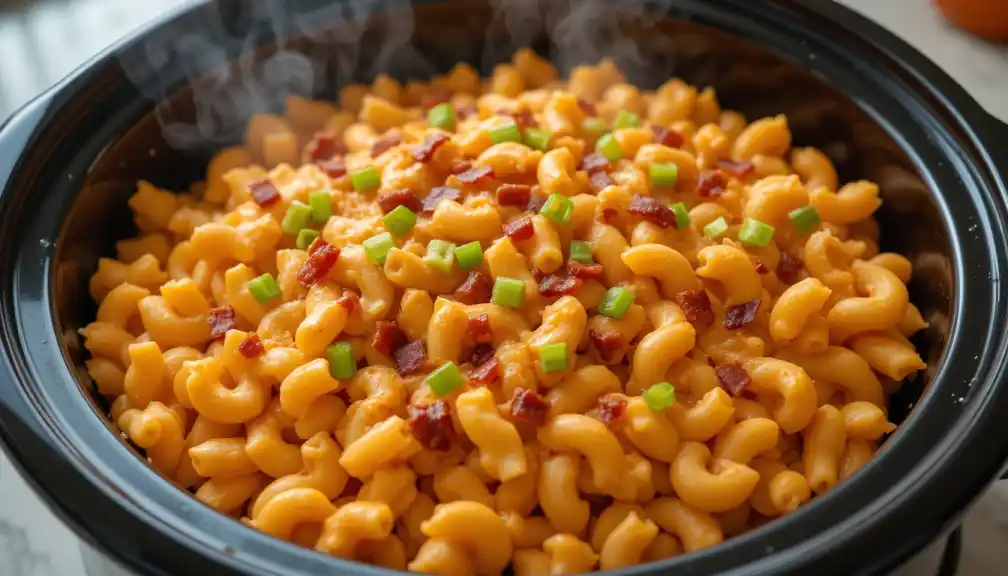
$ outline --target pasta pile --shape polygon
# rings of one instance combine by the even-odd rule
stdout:
[[[714,92],[671,79],[652,93],[630,86],[611,61],[575,68],[566,82],[535,53],[523,49],[485,80],[464,63],[427,83],[399,84],[383,74],[372,85],[343,87],[339,105],[290,97],[285,116],[258,115],[251,120],[244,145],[222,150],[209,164],[205,181],[178,195],[142,181],[129,203],[141,235],[117,243],[117,259],[102,258],[90,283],[98,318],[81,331],[91,356],[86,366],[99,392],[113,401],[110,417],[159,472],[202,502],[261,531],[332,556],[409,571],[442,574],[571,574],[649,562],[712,546],[788,513],[855,474],[894,427],[887,418],[887,399],[903,379],[926,367],[908,338],[927,325],[906,292],[912,264],[901,255],[879,252],[873,212],[881,205],[878,186],[865,180],[841,185],[830,159],[815,148],[794,148],[784,115],[753,120],[720,108]]]

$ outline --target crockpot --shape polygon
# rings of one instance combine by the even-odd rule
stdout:
[[[471,0],[446,2],[414,0],[203,0],[166,15],[97,57],[16,114],[0,131],[0,434],[11,458],[51,507],[89,544],[136,572],[147,574],[375,574],[380,569],[341,561],[263,535],[203,505],[156,474],[111,426],[83,368],[84,355],[77,330],[95,316],[86,283],[100,256],[112,254],[114,241],[134,234],[126,202],[140,178],[177,191],[202,177],[212,150],[239,141],[250,113],[280,108],[287,92],[334,100],[338,86],[387,72],[401,80],[442,72],[464,60],[486,73],[520,46],[530,45],[564,69],[610,55],[636,84],[652,88],[673,76],[715,88],[723,104],[753,117],[786,113],[797,144],[818,146],[833,159],[843,180],[866,178],[880,183],[885,201],[879,213],[883,249],[905,253],[915,264],[909,292],[930,326],[914,339],[929,368],[892,397],[891,418],[900,424],[875,459],[854,477],[791,515],[709,549],[626,570],[628,574],[669,572],[682,575],[733,574],[881,573],[892,569],[947,530],[1002,468],[1008,454],[1005,310],[1002,282],[1008,262],[1008,128],[988,115],[938,67],[877,25],[829,0],[671,0],[637,1]]]

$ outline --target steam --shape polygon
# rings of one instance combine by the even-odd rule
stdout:
[[[573,3],[566,12],[559,10],[565,3],[554,3],[544,0],[543,5],[553,7],[552,11],[547,13],[547,24],[552,42],[556,49],[553,59],[560,69],[567,70],[578,64],[596,62],[604,58],[611,58],[628,74],[634,75],[648,66],[639,50],[639,44],[626,34],[625,29],[631,25],[652,31],[659,18],[655,13],[642,10],[614,10],[612,3],[607,0],[587,0]]]
[[[411,0],[354,0],[335,2],[311,12],[292,14],[281,0],[243,3],[239,18],[232,14],[180,21],[169,33],[146,38],[141,59],[121,62],[128,78],[149,98],[158,103],[155,112],[168,145],[181,150],[214,148],[238,141],[250,115],[261,112],[281,113],[285,94],[334,98],[338,87],[352,82],[369,82],[380,72],[423,79],[444,71],[454,63],[443,61],[446,55],[423,54],[414,44],[415,16]],[[508,61],[515,50],[545,36],[549,41],[549,57],[564,73],[576,65],[611,57],[632,79],[653,65],[639,51],[638,44],[624,32],[627,26],[645,30],[653,29],[662,11],[616,6],[609,0],[488,0],[493,15],[481,47],[470,36],[455,43],[457,58],[467,57],[485,73],[498,63]],[[173,98],[172,89],[162,80],[164,70],[177,66],[191,85],[191,95]],[[264,34],[275,40],[275,52],[263,52],[258,41]],[[452,22],[442,33],[449,34],[465,30]],[[236,62],[227,57],[240,47],[241,55]],[[473,21],[471,27],[483,27],[486,23]]]

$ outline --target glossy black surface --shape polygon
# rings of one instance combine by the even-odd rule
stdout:
[[[1008,453],[1001,416],[1008,408],[1004,374],[1006,305],[999,286],[1006,266],[1006,128],[985,113],[933,64],[876,25],[828,0],[759,2],[686,0],[612,5],[595,2],[513,2],[503,14],[482,2],[416,2],[412,15],[401,2],[368,2],[377,9],[392,7],[391,17],[371,16],[354,2],[313,0],[272,2],[222,1],[200,4],[126,40],[25,109],[0,131],[0,413],[0,434],[7,450],[47,500],[82,536],[143,573],[365,574],[378,569],[340,562],[267,537],[203,506],[156,475],[111,429],[101,415],[105,408],[91,396],[76,331],[95,314],[86,289],[98,256],[111,254],[114,241],[131,234],[126,200],[140,177],[176,190],[199,178],[212,148],[238,139],[249,111],[277,108],[286,90],[331,97],[342,82],[367,81],[382,69],[406,79],[446,70],[457,60],[468,60],[486,72],[520,46],[530,42],[564,67],[612,55],[636,84],[654,87],[673,75],[716,88],[723,104],[752,116],[787,113],[796,144],[820,146],[834,159],[844,179],[869,178],[883,185],[882,247],[906,254],[916,265],[910,294],[932,326],[917,340],[930,370],[896,397],[892,413],[904,421],[877,458],[854,479],[788,517],[709,550],[626,571],[701,575],[737,568],[738,573],[873,573],[891,568],[943,530],[999,471]],[[242,56],[240,63],[227,71],[219,65]],[[187,90],[190,80],[211,74]]]

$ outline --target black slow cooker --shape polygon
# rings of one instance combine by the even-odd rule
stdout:
[[[382,70],[402,80],[445,71],[458,61],[468,61],[486,73],[520,46],[530,45],[564,68],[610,55],[636,84],[653,88],[673,75],[716,88],[722,103],[751,117],[787,113],[797,143],[816,146],[830,154],[844,180],[866,177],[881,184],[885,201],[880,214],[883,248],[905,254],[915,263],[910,292],[930,326],[916,340],[929,369],[894,396],[891,414],[900,427],[859,475],[794,514],[710,549],[631,569],[626,573],[843,574],[886,572],[947,530],[1001,469],[1008,455],[1005,321],[1008,313],[1002,282],[1008,263],[1008,128],[991,117],[935,65],[877,25],[829,0],[660,0],[611,2],[603,0],[204,0],[165,16],[88,63],[18,113],[0,130],[0,436],[12,459],[44,498],[86,541],[137,572],[148,574],[373,574],[382,570],[335,559],[268,537],[206,507],[160,477],[112,429],[86,375],[78,330],[95,315],[86,284],[100,256],[112,254],[114,241],[133,234],[126,202],[139,178],[173,190],[200,179],[213,149],[240,140],[245,121],[255,111],[279,109],[287,92],[333,99],[340,84],[369,81]]]

